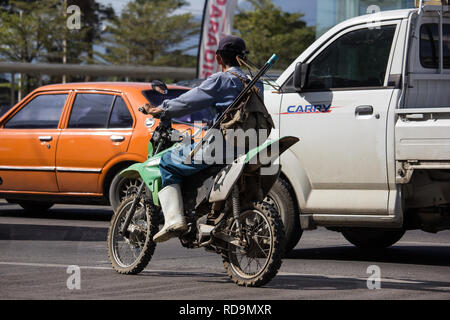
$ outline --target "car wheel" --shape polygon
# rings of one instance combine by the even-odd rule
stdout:
[[[269,192],[265,200],[265,201],[274,206],[280,215],[284,225],[286,242],[285,249],[285,253],[289,253],[298,243],[302,235],[302,230],[300,224],[299,213],[294,202],[294,198],[293,198],[288,185],[283,179],[277,179],[277,180]]]
[[[109,201],[115,213],[116,210],[122,201],[126,198],[130,197],[134,194],[136,194],[142,181],[141,179],[132,179],[126,178],[117,173],[111,183],[109,191]]]
[[[46,202],[27,200],[20,200],[22,201],[17,201],[17,205],[18,203],[25,211],[30,212],[35,212],[39,213],[44,212],[51,208],[54,204],[50,202]]]
[[[379,249],[386,248],[393,245],[401,239],[405,232],[405,229],[387,229],[365,228],[345,228],[342,232],[342,234],[345,238],[347,240],[354,245],[360,248],[369,249]]]

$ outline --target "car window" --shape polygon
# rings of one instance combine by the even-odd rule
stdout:
[[[69,121],[68,128],[85,128],[96,129],[107,128],[108,119],[115,96],[107,94],[100,94],[82,93],[76,95]]]
[[[432,68],[434,69],[439,68],[440,55],[439,34],[439,25],[435,23],[436,24],[424,24],[421,26],[420,39],[420,62],[424,68]],[[443,24],[443,44],[444,68],[450,68],[450,24]]]
[[[170,100],[178,97],[189,90],[175,89],[177,90],[168,90],[168,94],[163,95],[153,90],[149,90],[143,91],[143,93],[147,100],[153,104],[153,105],[158,106],[166,99]],[[206,109],[178,118],[173,119],[176,120],[190,123],[199,122],[205,122],[213,121],[214,116],[209,109]]]
[[[366,28],[350,32],[337,39],[320,54],[310,65],[305,89],[318,90],[336,88],[371,87],[383,86],[389,57],[396,28],[395,24],[372,29]]]
[[[132,128],[133,126],[133,119],[124,100],[121,97],[117,96],[114,103],[113,111],[112,111],[110,119],[108,128]]]
[[[4,128],[13,129],[56,129],[58,125],[63,108],[67,99],[68,94],[45,94],[43,95],[38,95],[29,102],[5,124]]]

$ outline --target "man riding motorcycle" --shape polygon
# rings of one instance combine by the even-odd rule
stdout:
[[[172,100],[165,100],[159,107],[148,104],[142,106],[148,114],[165,118],[174,118],[184,116],[206,108],[212,112],[214,120],[218,119],[222,113],[235,99],[243,89],[242,79],[246,79],[246,75],[241,70],[237,57],[244,59],[247,52],[244,40],[235,36],[227,36],[220,41],[216,54],[216,60],[220,67],[221,71],[210,76],[199,86]],[[152,238],[156,242],[166,241],[174,236],[176,232],[183,231],[187,229],[184,213],[181,185],[183,178],[191,176],[205,169],[211,165],[203,162],[192,163],[185,161],[187,157],[182,148],[177,148],[165,154],[161,159],[160,168],[163,189],[158,194],[165,221],[163,228]],[[263,89],[262,83],[258,81],[258,86],[262,98]]]

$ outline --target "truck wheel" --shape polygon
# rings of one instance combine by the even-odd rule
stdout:
[[[286,242],[285,249],[286,254],[290,252],[298,243],[302,235],[302,232],[300,224],[299,213],[290,189],[287,183],[279,177],[268,194],[265,201],[274,206],[280,215],[284,225]]]
[[[26,211],[29,212],[34,212],[41,213],[46,211],[51,208],[54,204],[50,202],[46,202],[27,200],[23,200],[15,202],[18,204]]]
[[[405,229],[387,229],[365,228],[347,228],[343,230],[342,229],[342,233],[346,240],[347,240],[354,245],[360,248],[369,249],[379,249],[386,248],[393,245],[401,239],[405,232]]]
[[[109,200],[114,213],[124,199],[128,198],[137,193],[137,191],[141,183],[141,179],[131,179],[121,176],[118,172],[112,181],[109,190]]]

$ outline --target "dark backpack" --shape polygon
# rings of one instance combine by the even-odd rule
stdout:
[[[270,135],[271,131],[275,126],[271,116],[268,111],[259,93],[259,90],[255,85],[246,95],[240,104],[226,114],[221,124],[221,128],[225,141],[229,140],[229,136],[227,140],[227,130],[242,130],[246,132],[251,129],[256,130],[257,136],[257,144],[260,145],[265,141],[259,141],[265,136],[264,140]],[[247,81],[235,73],[231,73],[239,78],[245,88],[247,85]],[[249,146],[248,139],[246,139],[245,146],[246,152],[248,152],[249,147],[256,147],[254,146]],[[235,138],[234,145],[242,147],[242,141],[237,141]],[[260,137],[259,130],[267,130],[265,135]]]

